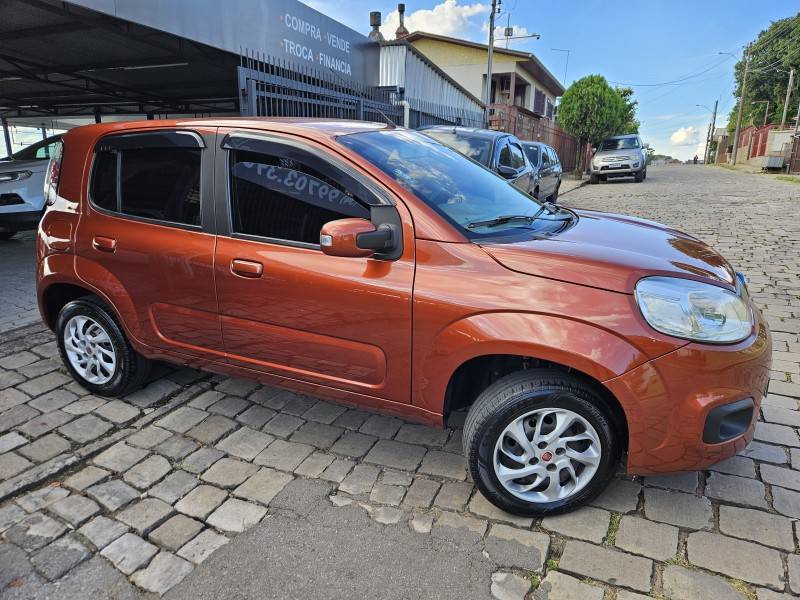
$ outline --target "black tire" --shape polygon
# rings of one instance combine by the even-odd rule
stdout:
[[[14,231],[0,231],[0,241],[8,240],[9,239],[13,237],[18,232]]]
[[[595,174],[591,174],[589,180],[590,184],[598,184],[599,182],[599,176]]]
[[[648,170],[644,169],[643,174],[643,180],[646,180],[647,176],[647,171]]]
[[[637,171],[634,176],[637,183],[643,182],[644,178],[644,176],[643,171]]]
[[[500,379],[484,390],[469,410],[464,427],[463,448],[472,477],[481,493],[494,505],[512,514],[527,516],[537,516],[567,512],[589,501],[602,492],[615,472],[622,446],[618,439],[605,403],[592,388],[577,377],[549,369],[532,369],[511,374]],[[550,407],[568,409],[589,422],[598,434],[601,448],[601,458],[594,476],[583,488],[566,498],[550,502],[534,503],[519,498],[504,488],[495,474],[493,453],[498,438],[508,424],[531,410]]]
[[[130,344],[112,312],[96,296],[86,296],[67,303],[58,314],[55,331],[59,350],[63,362],[72,376],[82,387],[99,396],[118,397],[132,392],[144,383],[150,371],[151,362],[136,352]],[[109,381],[101,384],[96,384],[88,381],[74,368],[67,354],[65,346],[65,330],[69,320],[77,316],[89,317],[100,325],[108,335],[117,358],[115,369]]]

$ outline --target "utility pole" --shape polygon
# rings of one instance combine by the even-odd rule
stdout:
[[[788,109],[789,104],[793,88],[795,69],[791,67],[789,77],[789,82],[787,88],[783,112],[781,122],[780,129],[784,129],[786,121]]]
[[[715,125],[716,117],[718,106],[718,100],[715,100],[714,108],[712,115],[712,119],[710,123],[708,132],[704,156],[704,163],[708,164],[710,157],[710,152],[712,137],[715,130]]]
[[[743,109],[745,98],[747,79],[750,67],[751,57],[751,47],[749,43],[744,52],[745,58],[745,69],[742,84],[740,89],[738,114],[737,119],[733,142],[733,149],[731,161],[732,166],[736,164],[737,159],[739,138],[743,113]]]
[[[484,118],[485,126],[489,128],[489,105],[491,104],[492,84],[493,50],[494,42],[495,18],[497,11],[498,0],[492,0],[489,22],[489,32],[488,53],[487,70],[486,93],[486,102]]]

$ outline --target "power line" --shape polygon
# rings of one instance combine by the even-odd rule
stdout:
[[[675,85],[683,82],[708,72],[728,61],[732,57],[726,57],[726,58],[702,70],[671,81],[655,83],[640,83],[636,84],[632,83],[626,83],[611,81],[609,82],[615,85],[619,85],[629,87],[657,87],[669,85]]]

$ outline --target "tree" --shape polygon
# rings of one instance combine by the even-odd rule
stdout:
[[[636,117],[636,112],[638,105],[638,101],[633,99],[634,90],[630,87],[617,87],[616,90],[622,98],[625,104],[625,118],[623,124],[616,133],[620,135],[627,134],[634,134],[639,132],[640,123]]]
[[[626,103],[620,93],[613,89],[602,75],[590,75],[576,81],[567,89],[562,97],[559,108],[559,122],[562,128],[579,139],[576,160],[576,174],[581,172],[582,159],[587,143],[597,144],[606,137],[616,134],[624,125],[626,117]]]
[[[746,127],[752,123],[759,125],[764,121],[765,105],[762,101],[769,101],[769,111],[766,122],[780,123],[783,111],[790,69],[795,68],[795,83],[800,75],[800,14],[771,23],[769,28],[761,32],[751,47],[752,62],[748,77],[746,94],[744,99],[742,125]],[[743,57],[735,66],[735,74],[736,84],[734,94],[737,100],[731,111],[728,121],[728,128],[730,135],[734,133],[738,113],[741,85],[745,68],[745,61]],[[795,89],[788,108],[787,123],[791,124],[792,118],[796,115],[800,96]]]

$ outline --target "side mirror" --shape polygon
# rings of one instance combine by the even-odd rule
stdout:
[[[320,230],[320,245],[324,253],[331,256],[350,257],[370,257],[377,251],[390,250],[394,244],[394,233],[392,228],[387,225],[376,229],[371,221],[360,218],[344,218],[326,223]]]
[[[597,147],[593,146],[591,149],[591,153],[594,154],[597,152]]]
[[[497,169],[498,174],[499,174],[506,179],[510,179],[514,177],[518,174],[517,170],[509,166],[504,165],[500,165]]]

